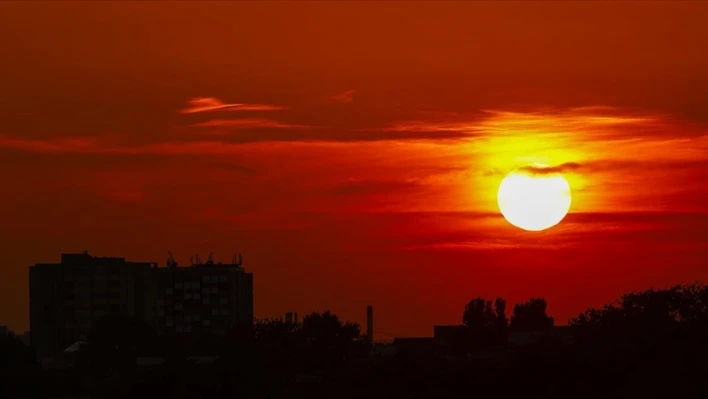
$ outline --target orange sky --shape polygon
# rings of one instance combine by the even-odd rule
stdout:
[[[214,252],[218,260],[229,261],[232,252],[243,252],[245,266],[255,273],[256,316],[330,309],[346,318],[364,322],[366,304],[375,305],[377,336],[432,334],[432,324],[459,323],[465,302],[476,296],[504,296],[512,303],[534,296],[546,296],[551,314],[561,323],[589,306],[598,306],[629,290],[708,279],[708,101],[707,2],[324,2],[45,2],[0,2],[0,194],[0,323],[20,331],[28,328],[27,267],[33,263],[58,261],[60,253],[81,251],[163,263],[168,249],[184,264],[192,254]],[[496,189],[505,172],[531,161],[562,167],[574,191],[570,215],[557,227],[542,233],[523,232],[503,221],[496,208]]]

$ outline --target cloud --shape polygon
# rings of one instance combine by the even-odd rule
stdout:
[[[411,251],[422,250],[449,250],[472,251],[507,250],[545,250],[602,248],[624,251],[628,245],[644,246],[649,242],[654,248],[665,245],[671,247],[678,244],[688,248],[706,248],[700,237],[695,234],[708,220],[708,213],[644,212],[592,212],[570,213],[562,223],[552,229],[530,235],[510,227],[502,219],[500,215],[492,213],[488,214],[455,215],[434,212],[429,214],[431,221],[437,220],[438,229],[426,228],[429,223],[416,225],[407,229],[395,231],[402,249]],[[472,222],[460,228],[459,220],[468,220]],[[484,223],[485,217],[490,223]],[[491,223],[495,219],[499,223]],[[419,234],[420,230],[426,234]]]
[[[564,135],[570,136],[574,140],[595,140],[629,138],[635,139],[640,138],[655,139],[659,136],[675,136],[676,122],[666,115],[649,115],[639,114],[634,111],[608,107],[593,106],[558,110],[553,109],[524,112],[489,110],[483,110],[485,117],[474,124],[478,133],[491,136],[512,136],[521,134]]]
[[[472,123],[468,123],[424,121],[406,121],[393,124],[378,130],[385,133],[397,133],[397,137],[403,139],[464,139],[479,136],[479,132]],[[395,134],[390,136],[396,137]]]
[[[589,106],[567,109],[537,108],[524,111],[492,110],[485,109],[478,112],[462,114],[425,111],[425,115],[435,119],[411,120],[399,121],[381,129],[388,132],[402,132],[424,134],[429,134],[431,139],[443,136],[450,138],[500,138],[541,135],[546,136],[561,136],[575,142],[605,140],[632,139],[641,139],[655,140],[659,137],[675,137],[676,129],[680,125],[683,134],[690,136],[699,136],[705,133],[703,128],[689,129],[684,121],[680,122],[666,115],[648,115],[632,110],[601,106]]]
[[[194,127],[211,128],[251,129],[254,128],[290,129],[301,129],[312,128],[312,126],[289,124],[270,119],[256,118],[249,118],[245,119],[223,119],[211,120],[191,125]]]
[[[274,111],[288,109],[288,107],[262,104],[233,103],[228,105],[217,98],[211,97],[200,97],[188,100],[188,106],[180,111],[180,113],[187,114],[215,111]]]
[[[394,180],[374,180],[354,179],[350,178],[344,183],[336,185],[332,188],[331,193],[335,195],[347,196],[368,195],[406,191],[421,187],[420,183],[410,179]]]
[[[0,147],[30,152],[47,153],[85,152],[91,152],[99,147],[97,140],[93,138],[66,138],[43,140],[33,140],[13,138],[4,136],[0,136]]]
[[[474,125],[470,123],[442,122],[426,121],[407,121],[394,124],[383,129],[384,131],[401,132],[447,132],[470,133],[476,132]]]
[[[581,164],[574,162],[569,162],[554,166],[545,166],[530,165],[524,166],[518,169],[519,171],[524,172],[531,175],[547,175],[560,173],[564,173],[577,170],[581,168]]]
[[[353,90],[347,90],[343,92],[337,94],[331,97],[332,100],[336,102],[345,103],[350,103],[354,101],[354,95],[357,91],[352,89]]]

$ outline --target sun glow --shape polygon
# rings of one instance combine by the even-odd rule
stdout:
[[[522,229],[530,231],[541,231],[556,225],[567,215],[571,204],[571,193],[569,184],[563,176],[542,164],[533,164],[511,171],[502,181],[498,190],[497,200],[500,211],[506,220],[513,225]]]

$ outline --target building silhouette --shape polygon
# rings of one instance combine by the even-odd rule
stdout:
[[[155,315],[153,323],[158,334],[173,333],[197,336],[204,335],[224,335],[233,328],[244,327],[251,328],[253,321],[253,274],[246,272],[242,266],[241,255],[234,256],[231,264],[214,263],[211,254],[207,261],[202,263],[198,257],[192,259],[190,267],[179,267],[170,254],[166,268],[157,268],[153,270],[155,281]]]
[[[205,264],[198,260],[189,267],[179,267],[170,254],[167,267],[160,267],[154,262],[131,262],[115,257],[94,257],[85,252],[78,254],[61,254],[61,263],[37,264],[30,267],[30,341],[39,357],[51,356],[61,352],[76,342],[87,340],[91,329],[99,319],[112,314],[118,314],[144,321],[159,334],[171,333],[184,334],[210,334],[223,335],[232,328],[242,325],[251,325],[253,318],[253,276],[242,268],[240,256],[230,264],[218,264],[209,259]]]
[[[148,319],[152,310],[152,304],[145,299],[146,294],[145,283],[149,278],[150,269],[157,264],[146,262],[127,262],[124,258],[110,257],[94,257],[85,252],[78,254],[61,254],[61,263],[45,264],[37,264],[29,268],[30,296],[30,341],[39,356],[45,356],[62,351],[77,341],[87,340],[88,332],[97,320],[111,313],[117,313],[141,319]]]

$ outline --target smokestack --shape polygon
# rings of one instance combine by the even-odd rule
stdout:
[[[373,306],[371,305],[367,305],[367,335],[369,342],[373,343],[374,339],[374,331],[373,326],[374,322],[373,315]]]

